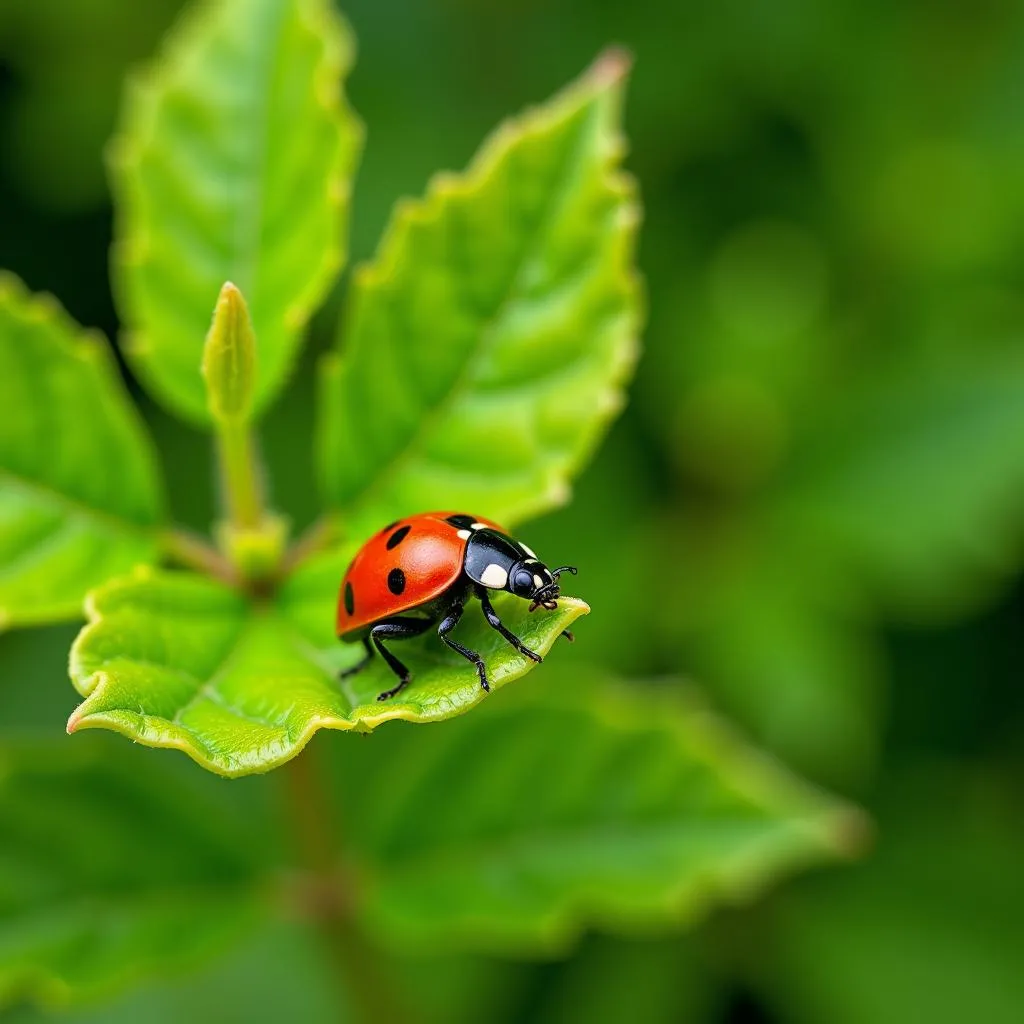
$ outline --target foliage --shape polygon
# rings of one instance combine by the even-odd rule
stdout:
[[[963,1007],[972,1006],[980,1019],[997,1024],[1017,1020],[1024,987],[1020,977],[1018,954],[1024,942],[1020,898],[1004,885],[1014,874],[1024,849],[1024,835],[1012,795],[994,778],[982,776],[965,785],[941,765],[926,773],[898,776],[893,789],[914,812],[894,811],[896,801],[882,811],[888,839],[878,857],[856,878],[811,886],[783,912],[776,955],[751,971],[771,1002],[784,999],[794,1022],[817,1022],[825,1011],[832,1018],[833,992],[844,991],[849,997],[833,1018],[842,1024],[870,1024],[901,1021],[922,1012],[931,1021],[952,1024],[961,1018]],[[956,816],[959,843],[936,859],[935,852],[948,844],[948,817]],[[986,792],[981,803],[971,791],[975,786]],[[876,984],[862,985],[863,978],[875,978]]]
[[[0,626],[79,617],[83,597],[90,588],[139,562],[155,558],[162,503],[153,456],[141,425],[129,403],[103,339],[81,332],[52,300],[29,296],[18,281],[6,276],[0,280],[0,397],[4,412],[0,436]]]
[[[340,356],[325,363],[323,439],[320,462],[325,492],[351,521],[366,529],[412,505],[484,509],[500,522],[515,522],[566,502],[569,477],[590,453],[603,427],[622,404],[621,384],[632,368],[638,327],[637,288],[631,252],[638,214],[631,181],[619,168],[623,147],[617,127],[626,57],[610,51],[578,84],[548,105],[504,126],[482,149],[465,175],[435,177],[423,203],[401,205],[373,263],[358,270]]]
[[[504,706],[501,714],[480,713],[443,731],[421,730],[413,737],[390,731],[385,769],[376,776],[388,792],[387,800],[342,780],[363,779],[381,755],[362,744],[346,748],[339,783],[350,807],[357,854],[369,860],[361,898],[374,930],[394,941],[408,941],[427,948],[468,942],[504,951],[565,951],[585,923],[631,932],[700,919],[711,903],[748,901],[779,872],[796,865],[856,853],[865,835],[860,815],[787,776],[744,746],[694,699],[681,699],[675,687],[613,684],[593,672],[559,676],[557,689],[534,685]]]
[[[71,1021],[337,1019],[339,1015],[427,1021],[718,1021],[742,1018],[882,1024],[924,1011],[936,1020],[1016,1019],[1020,938],[1012,886],[1021,741],[1019,604],[1022,382],[1017,229],[1024,211],[1017,94],[1024,21],[1016,7],[779,2],[771,8],[632,5],[392,5],[346,0],[363,59],[329,0],[220,0],[186,16],[146,72],[133,74],[109,158],[115,202],[114,315],[104,277],[108,227],[99,160],[126,67],[154,48],[176,3],[0,4],[1,260],[38,291],[4,278],[0,312],[0,603],[13,630],[0,637],[0,989],[17,1024],[40,1020],[28,1003],[72,1004]],[[464,663],[442,659],[432,638],[405,646],[418,680],[394,705],[370,705],[385,673],[327,684],[357,654],[329,632],[338,580],[355,543],[404,510],[453,502],[511,521],[537,551],[577,564],[590,612],[530,676],[483,699]],[[878,809],[877,846],[866,865],[775,884],[802,867],[855,852],[863,819],[751,752],[692,697],[689,674],[776,755]],[[430,177],[438,166],[463,166],[489,124],[526,98],[544,96],[611,38],[638,55],[626,117],[647,213],[637,257],[635,184],[622,172],[622,54],[613,50],[557,98],[506,123],[461,173]],[[429,730],[398,722],[364,736],[325,736],[277,772],[314,730],[371,715],[426,716],[473,710]],[[43,624],[78,616],[87,590],[94,618],[75,647],[76,736],[52,737],[73,706],[59,679],[71,634]],[[76,327],[41,290],[58,293],[78,321],[118,335],[156,461],[103,342]],[[630,382],[642,318],[634,260],[643,267],[650,314],[628,408],[591,462]],[[188,749],[234,783],[87,725]],[[261,390],[254,411],[246,398],[246,307]],[[558,630],[510,602],[500,610],[519,629]],[[458,632],[483,648],[497,638],[470,612]],[[339,288],[349,224],[358,264]],[[491,646],[494,668],[532,668]]]
[[[253,925],[268,909],[254,877],[266,839],[255,835],[243,817],[222,802],[211,805],[208,794],[154,770],[155,766],[102,744],[85,745],[5,743],[0,751],[0,998],[5,1003],[28,994],[55,1006],[75,998],[96,997],[170,964],[186,964],[211,954]],[[75,840],[85,833],[96,839],[87,845]]]
[[[86,701],[67,728],[104,725],[153,745],[176,746],[224,775],[266,770],[294,756],[318,727],[365,730],[394,717],[428,721],[463,711],[483,696],[456,657],[436,660],[404,698],[381,708],[374,699],[385,687],[380,662],[342,690],[334,679],[347,660],[329,630],[338,582],[353,547],[297,569],[307,549],[283,556],[286,521],[263,508],[262,482],[247,424],[283,381],[308,310],[338,267],[345,200],[360,128],[336,95],[352,49],[344,27],[319,0],[232,0],[196,10],[173,32],[155,69],[131,86],[114,166],[120,206],[114,270],[132,340],[129,355],[157,396],[186,416],[214,421],[228,517],[216,528],[227,562],[193,538],[145,529],[159,516],[156,499],[133,495],[157,487],[143,453],[101,433],[89,448],[77,422],[93,403],[120,412],[90,378],[30,365],[11,375],[10,464],[7,586],[18,617],[32,621],[77,609],[85,591],[136,563],[169,556],[225,576],[228,587],[200,577],[153,576],[146,569],[96,590],[88,605],[94,620],[72,652],[72,675]],[[377,268],[361,268],[358,307],[369,311],[351,330],[351,351],[331,366],[370,376],[348,394],[325,393],[324,449],[345,472],[369,457],[394,480],[399,496],[378,493],[374,477],[348,488],[363,510],[345,524],[354,539],[399,514],[451,502],[501,519],[565,497],[565,476],[578,464],[617,405],[637,329],[637,291],[629,254],[636,205],[620,169],[617,119],[624,58],[609,54],[576,86],[542,110],[505,126],[460,185],[453,175],[435,193],[435,243],[403,251],[414,234],[400,229],[384,242]],[[478,434],[490,443],[520,416],[537,431],[527,447],[522,429],[506,430],[503,459],[488,458],[508,482],[461,489],[436,466],[432,484],[404,461],[393,471],[373,451],[383,434],[367,421],[339,441],[339,417],[364,407],[368,380],[403,379],[392,356],[360,327],[381,315],[426,326],[404,344],[407,365],[444,365],[429,335],[448,324],[458,357],[437,380],[418,373],[394,400],[378,388],[375,403],[397,422],[430,424],[435,444]],[[22,330],[55,366],[76,330],[11,284],[5,350],[13,360]],[[481,248],[470,260],[453,245],[443,309],[415,309],[436,282],[430,253],[469,216],[477,218],[471,234]],[[586,606],[566,600],[558,613],[528,617],[516,606],[508,622],[542,653]],[[477,622],[474,643],[491,658],[495,688],[534,667]],[[47,493],[21,498],[27,475],[116,516],[66,524]],[[514,202],[522,233],[509,240],[489,224]],[[36,376],[56,395],[33,403]],[[539,364],[538,332],[555,361]],[[51,610],[40,595],[57,591],[62,604]],[[479,273],[489,265],[502,272],[488,285]],[[276,602],[265,596],[289,572]],[[219,290],[213,328],[202,330]],[[60,418],[33,423],[54,405]],[[432,405],[452,417],[438,422]]]
[[[253,604],[227,586],[196,574],[157,572],[143,568],[92,592],[88,603],[89,623],[71,650],[71,678],[85,699],[70,719],[67,731],[102,726],[150,745],[182,749],[209,770],[231,776],[270,769],[294,757],[318,728],[366,731],[394,718],[425,722],[451,717],[485,698],[476,675],[455,652],[438,653],[436,638],[418,644],[415,684],[383,706],[376,697],[394,682],[382,660],[339,686],[338,671],[362,652],[339,646],[332,629],[339,563],[332,558],[330,579],[320,572],[296,574],[274,605]],[[587,610],[584,602],[562,599],[556,612],[531,616],[521,600],[495,603],[507,625],[538,653],[547,654],[563,630]],[[481,616],[458,636],[485,658],[493,691],[523,675],[534,665],[489,628]]]
[[[125,352],[149,387],[178,413],[200,421],[207,416],[205,392],[196,372],[212,307],[224,281],[233,281],[248,299],[260,345],[257,405],[266,405],[287,378],[303,329],[341,266],[351,178],[361,136],[358,123],[339,97],[338,83],[351,61],[352,42],[326,0],[237,0],[198,6],[166,40],[163,59],[129,88],[121,132],[112,151],[113,179],[118,200],[119,226],[115,250],[115,283],[127,332]]]
[[[618,129],[627,57],[611,50],[554,101],[502,126],[463,174],[436,178],[423,201],[402,206],[374,262],[358,269],[340,349],[325,363],[319,467],[331,514],[287,551],[288,520],[270,509],[251,422],[283,384],[309,314],[338,270],[359,126],[337,91],[351,58],[348,32],[321,0],[225,0],[195,9],[170,36],[154,69],[131,84],[112,163],[118,212],[114,267],[130,362],[156,397],[214,434],[225,512],[214,530],[220,550],[165,523],[149,449],[119,390],[100,339],[84,340],[54,304],[5,283],[1,351],[8,361],[4,544],[8,618],[35,621],[73,613],[85,593],[88,621],[71,650],[70,677],[84,699],[66,729],[106,728],[153,747],[173,747],[226,777],[264,772],[293,759],[319,728],[366,732],[391,719],[436,722],[486,702],[467,728],[373,744],[341,780],[352,837],[338,866],[309,768],[294,769],[293,823],[314,888],[323,887],[325,927],[356,941],[546,952],[562,950],[589,924],[618,930],[693,922],[712,902],[746,899],[783,872],[849,851],[852,813],[756,759],[701,711],[642,688],[609,689],[592,670],[522,704],[502,703],[496,691],[535,667],[478,616],[459,635],[488,662],[490,696],[460,658],[430,638],[408,646],[417,666],[412,686],[383,705],[377,696],[390,685],[383,660],[339,683],[359,651],[339,645],[332,629],[338,584],[361,536],[419,507],[464,507],[511,523],[566,501],[571,480],[620,406],[639,331],[638,285],[632,259],[638,208]],[[108,761],[32,745],[5,745],[0,998],[58,1003],[105,994],[165,962],[187,962],[267,917],[286,891],[261,825],[235,828],[230,814],[199,810],[202,795],[172,794],[172,782],[116,753]],[[568,596],[538,615],[508,594],[496,607],[507,626],[543,656],[588,606]],[[342,959],[352,998],[370,1020],[392,1012],[351,953]],[[88,822],[104,822],[99,842],[52,862],[33,853]],[[350,782],[374,773],[385,788],[367,803]],[[193,571],[156,568],[171,559]]]
[[[440,730],[390,729],[391,742],[350,743],[337,751],[336,786],[353,837],[339,885],[356,921],[389,946],[507,949],[550,953],[564,948],[587,923],[623,930],[696,920],[715,902],[748,900],[782,873],[856,851],[861,829],[859,815],[758,758],[702,708],[666,692],[642,695],[606,679],[561,677],[557,687],[533,687],[512,703],[492,704]],[[0,802],[0,995],[31,995],[53,1004],[89,997],[164,966],[189,962],[303,897],[285,873],[273,815],[257,802],[187,779],[120,746],[94,742],[85,747],[5,744]],[[97,833],[90,847],[61,841],[67,829]],[[638,786],[642,767],[659,764],[657,779]],[[545,797],[538,801],[536,780],[548,780]]]

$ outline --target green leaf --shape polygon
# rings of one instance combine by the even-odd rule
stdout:
[[[888,777],[877,854],[849,875],[807,880],[772,916],[773,931],[768,936],[753,936],[757,957],[751,968],[777,1019],[802,1024],[900,1024],[913,1019],[938,1024],[983,1021],[987,1024],[1014,1024],[1020,1019],[1024,993],[1021,952],[1024,947],[1024,899],[1014,883],[1024,856],[1024,832],[1019,811],[1019,774],[1013,770],[1003,779],[975,762],[966,777],[962,769],[922,764],[913,778]]]
[[[128,400],[105,339],[79,329],[50,296],[31,296],[15,278],[0,274],[0,484],[0,628],[79,617],[87,590],[157,555],[155,527],[163,512],[156,466],[143,427]]]
[[[206,966],[173,973],[157,970],[148,981],[141,979],[114,999],[62,1010],[58,1018],[63,1024],[180,1024],[184,1021],[208,1022],[217,1007],[217,1020],[229,1024],[276,1024],[284,1019],[319,1024],[339,1020],[338,982],[332,971],[325,969],[324,950],[318,934],[303,921],[290,917],[257,928]],[[55,1016],[42,1010],[32,1013],[21,1009],[3,1018],[5,1024],[49,1024]]]
[[[868,778],[878,757],[882,672],[877,651],[864,626],[787,588],[785,579],[776,580],[778,586],[755,589],[765,581],[745,578],[751,589],[733,592],[735,603],[722,609],[713,626],[691,638],[688,646],[696,672],[714,673],[716,697],[768,746],[794,766],[832,784],[847,784]]]
[[[87,604],[90,619],[71,651],[71,680],[86,699],[70,718],[68,729],[109,727],[145,745],[180,748],[208,770],[232,777],[271,769],[294,757],[320,728],[368,732],[386,720],[437,721],[462,713],[486,698],[494,699],[493,692],[535,667],[486,624],[478,609],[470,608],[457,630],[459,640],[486,658],[492,691],[490,698],[480,688],[475,669],[432,635],[400,645],[414,682],[393,700],[379,702],[376,698],[396,679],[378,657],[363,673],[339,682],[339,669],[360,660],[361,645],[341,645],[332,634],[338,583],[349,558],[334,557],[313,563],[286,585],[276,604],[251,604],[238,593],[206,577],[141,569],[92,593]],[[537,652],[548,653],[563,630],[589,609],[581,600],[561,599],[558,611],[529,614],[526,603],[511,596],[494,604],[503,621]]]
[[[565,502],[570,481],[623,401],[622,389],[636,358],[640,297],[632,260],[639,213],[632,181],[619,167],[624,145],[618,129],[626,59],[609,52],[579,81],[549,103],[503,126],[491,137],[464,174],[436,176],[423,200],[401,203],[373,261],[354,274],[350,316],[339,351],[324,365],[320,457],[323,485],[331,502],[345,512],[354,537],[404,513],[428,507],[465,508],[511,523]]]
[[[120,312],[128,330],[125,350],[133,366],[154,393],[178,413],[202,424],[210,421],[199,366],[212,310],[223,282],[232,280],[247,297],[259,344],[256,406],[263,407],[277,394],[289,371],[307,322],[342,266],[351,182],[362,130],[341,96],[339,83],[353,60],[350,34],[327,0],[218,0],[197,5],[170,37],[152,71],[129,87],[121,132],[110,160],[118,210],[114,268]]]
[[[142,976],[179,969],[220,951],[227,942],[245,933],[270,908],[259,884],[262,843],[252,838],[245,818],[178,773],[167,774],[137,752],[90,737],[84,744],[0,744],[0,1005],[28,997],[50,1006],[102,996]]]
[[[695,701],[682,698],[674,686],[610,684],[595,673],[574,676],[557,670],[551,679],[525,685],[501,702],[438,730],[389,729],[371,744],[350,744],[338,750],[340,799],[348,809],[349,833],[361,859],[359,907],[369,926],[390,940],[435,948],[449,944],[507,952],[561,952],[587,926],[633,932],[694,923],[717,904],[748,901],[785,873],[850,852],[862,830],[860,814],[805,785],[743,744]]]
[[[821,781],[848,786],[867,777],[876,762],[881,714],[882,658],[858,609],[848,598],[849,580],[835,581],[822,560],[794,543],[784,530],[751,523],[718,532],[712,540],[677,519],[649,529],[648,577],[655,578],[665,560],[687,568],[655,610],[663,635],[672,639],[679,656],[712,689],[719,704],[789,764]]]
[[[791,518],[794,531],[845,562],[836,571],[861,580],[873,597],[908,617],[926,619],[954,614],[976,606],[1018,568],[1021,532],[1019,526],[1020,493],[1024,485],[1024,357],[1016,338],[1009,346],[964,346],[958,351],[901,359],[836,404],[793,469],[781,499],[781,513]]]

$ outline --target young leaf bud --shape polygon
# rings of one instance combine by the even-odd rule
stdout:
[[[222,422],[246,422],[250,413],[255,383],[256,341],[248,308],[240,290],[228,281],[222,287],[214,313],[213,320],[205,342],[202,363],[202,371],[206,384],[208,404],[214,418]]]

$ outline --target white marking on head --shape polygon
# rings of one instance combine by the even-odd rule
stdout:
[[[504,588],[508,580],[508,574],[506,570],[499,565],[491,562],[485,569],[481,575],[480,580],[486,586],[493,589],[500,589]]]
[[[471,529],[475,531],[485,529],[487,528],[486,524],[477,522],[471,525]]]
[[[519,546],[520,546],[532,560],[538,560],[535,552],[526,545],[520,542]]]
[[[543,585],[543,581],[539,575],[535,574],[534,573],[533,578],[534,584],[537,589],[540,589]]]
[[[457,531],[457,535],[460,539],[467,540],[471,535],[471,531],[467,529],[461,529]]]

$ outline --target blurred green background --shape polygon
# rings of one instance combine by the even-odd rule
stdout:
[[[595,608],[571,656],[610,664],[627,676],[688,674],[758,741],[805,774],[860,801],[877,819],[876,844],[861,864],[791,881],[755,907],[723,912],[695,933],[676,939],[587,939],[571,959],[543,965],[476,960],[432,965],[431,998],[439,1021],[748,1021],[847,1024],[1020,1021],[1024,1002],[1024,815],[1023,565],[1024,549],[1024,5],[1008,2],[722,2],[407,2],[352,0],[344,6],[360,44],[349,96],[369,129],[354,202],[353,256],[369,256],[396,196],[419,193],[433,170],[463,166],[484,134],[505,115],[549,95],[614,40],[636,55],[626,124],[646,209],[640,258],[649,293],[649,326],[631,404],[566,509],[528,527],[528,543],[581,566],[579,589]],[[118,333],[106,272],[112,218],[101,153],[114,125],[124,72],[152,53],[179,6],[174,0],[0,0],[0,265],[59,297],[80,322]],[[72,1020],[333,1020],[334,993],[311,940],[284,927],[199,973],[148,984],[112,1006],[74,1012]],[[0,731],[57,733],[75,700],[64,671],[72,627],[0,636]],[[319,315],[295,383],[267,420],[264,445],[279,503],[302,527],[317,514],[311,452],[313,367],[329,341],[341,294]],[[134,389],[161,447],[176,517],[201,530],[214,518],[214,480],[206,438],[173,420]],[[32,1022],[39,1012],[17,1009],[0,1019]]]

